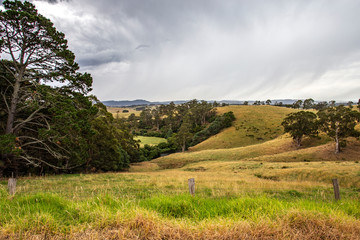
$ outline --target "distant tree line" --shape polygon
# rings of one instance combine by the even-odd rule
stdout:
[[[335,99],[328,102],[326,101],[316,102],[311,98],[307,98],[309,99],[301,100],[296,100],[294,103],[290,104],[284,104],[281,102],[275,102],[274,104],[275,106],[292,108],[295,109],[308,109],[323,110],[329,107],[333,107],[341,105],[343,105],[345,104],[336,103]],[[351,107],[354,105],[354,102],[350,101],[345,105]]]

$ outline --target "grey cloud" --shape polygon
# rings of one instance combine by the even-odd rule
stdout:
[[[78,59],[78,62],[81,66],[88,67],[98,66],[104,64],[115,62],[121,62],[125,60],[125,57],[124,57],[119,54],[106,54],[102,55],[100,54],[95,55],[97,56],[92,55],[83,57]]]
[[[151,46],[150,45],[142,44],[140,45],[139,45],[134,49],[137,50],[145,48],[150,48]]]
[[[153,100],[204,98],[209,99],[241,99],[297,97],[302,98],[309,93],[326,98],[323,92],[315,92],[310,89],[320,89],[326,78],[335,86],[346,82],[360,71],[357,67],[348,67],[360,60],[360,32],[357,25],[360,20],[360,2],[356,0],[337,1],[311,0],[285,1],[269,1],[251,0],[246,1],[190,0],[175,1],[161,0],[112,0],[100,1],[79,0],[62,2],[56,1],[58,8],[64,7],[62,14],[44,6],[42,14],[51,17],[58,29],[64,32],[68,38],[70,47],[75,52],[81,67],[91,67],[94,78],[94,93],[101,98],[145,98]],[[329,98],[355,97],[353,89],[328,88]],[[104,86],[104,75],[109,84],[126,90],[119,96],[118,89]],[[334,73],[348,68],[346,74],[339,76]],[[360,82],[352,87],[358,89]]]
[[[51,4],[55,4],[63,2],[68,2],[72,0],[31,0],[32,2],[35,1],[42,1],[47,2]]]

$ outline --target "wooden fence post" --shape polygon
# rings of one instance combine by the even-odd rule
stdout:
[[[10,195],[14,195],[16,191],[16,178],[15,178],[11,177],[13,178],[9,178],[8,183],[8,187],[9,193]]]
[[[340,194],[338,180],[336,179],[332,179],[333,186],[334,190],[335,200],[340,200]]]
[[[192,196],[196,195],[195,194],[195,182],[194,178],[190,178],[189,180],[188,178],[189,191]]]

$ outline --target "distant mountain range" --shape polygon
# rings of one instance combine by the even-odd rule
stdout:
[[[103,104],[110,107],[124,107],[135,106],[154,105],[165,105],[171,103],[169,102],[173,102],[176,104],[181,104],[186,102],[188,101],[171,101],[155,102],[151,102],[146,100],[138,99],[136,100],[125,100],[115,101],[117,100],[102,101]]]
[[[153,102],[141,99],[136,99],[138,100],[118,100],[120,101],[114,100],[102,101],[103,104],[109,107],[123,107],[136,106],[157,105],[165,105],[170,103],[173,102],[176,104],[182,104],[189,101],[189,100],[166,101]],[[240,105],[244,103],[246,101],[234,100],[223,100],[219,101],[216,101],[221,104],[224,103],[232,105]],[[278,99],[274,100],[271,100],[273,105],[276,102],[281,102],[284,104],[291,104],[295,102],[297,100],[291,99]],[[251,105],[256,101],[253,100],[247,100],[248,104]],[[212,100],[207,100],[207,102],[215,102]]]

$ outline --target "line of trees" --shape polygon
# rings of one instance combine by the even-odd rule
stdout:
[[[334,106],[345,105],[343,104],[336,103],[335,99],[328,102],[326,101],[316,102],[311,98],[309,98],[304,100],[296,100],[294,103],[290,104],[284,104],[281,102],[275,102],[274,105],[276,106],[292,108],[297,109],[310,109],[323,110],[330,107],[336,107]],[[350,107],[353,107],[354,103],[355,102],[349,101],[346,105]],[[255,104],[253,105],[261,105],[258,103],[262,103],[263,106],[266,103],[258,101],[257,100],[258,104],[253,103]],[[359,98],[358,107],[359,105],[360,100]]]
[[[164,137],[169,136],[174,132],[178,132],[183,121],[186,117],[195,128],[201,129],[215,118],[216,113],[215,108],[219,105],[215,102],[213,103],[209,103],[203,100],[201,102],[195,99],[185,103],[177,105],[172,102],[167,105],[163,105],[152,107],[147,107],[141,111],[140,116],[133,114],[130,115],[127,120],[132,130],[139,135],[151,135]]]
[[[3,4],[5,11],[0,11],[0,46],[1,50],[0,73],[0,92],[1,96],[0,109],[0,175],[23,174],[30,172],[41,174],[45,171],[60,172],[99,171],[120,170],[128,167],[129,162],[139,160],[139,154],[138,145],[133,139],[125,124],[115,119],[106,110],[105,106],[98,102],[95,96],[87,96],[91,90],[92,78],[89,73],[80,73],[73,53],[68,49],[67,42],[63,33],[57,31],[52,22],[38,13],[33,4],[26,2],[5,0]]]
[[[348,137],[360,137],[360,132],[355,129],[355,127],[360,121],[360,112],[356,110],[351,106],[338,105],[340,106],[333,106],[322,109],[316,113],[306,111],[302,111],[290,114],[283,120],[282,125],[284,127],[284,131],[290,134],[299,147],[304,136],[316,136],[320,131],[324,132],[335,141],[335,153],[339,153],[346,143],[345,139]],[[360,100],[359,102],[359,111],[360,109]]]

